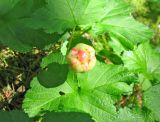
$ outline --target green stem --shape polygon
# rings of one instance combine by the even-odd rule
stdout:
[[[110,46],[109,48],[108,42],[106,38],[106,35],[104,33],[102,36],[102,40],[104,44],[105,49],[109,51],[110,51]]]
[[[69,38],[68,48],[67,52],[70,50],[72,41],[75,33],[75,28],[73,28],[73,31],[72,29],[70,40]]]

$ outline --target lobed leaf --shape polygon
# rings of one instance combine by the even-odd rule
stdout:
[[[129,16],[124,16],[116,15],[118,16],[113,15],[115,16],[110,16],[108,17],[100,23],[96,24],[93,28],[93,29],[95,32],[96,33],[104,33],[108,32],[110,34],[111,38],[115,38],[117,40],[127,49],[133,49],[136,44],[147,41],[150,39],[151,39],[153,32],[149,28],[138,22],[133,19],[133,17]],[[117,8],[117,12],[119,11]],[[122,9],[127,9],[125,8],[124,8]]]
[[[155,78],[156,79],[159,81],[160,81],[160,56],[153,50],[149,44],[150,43],[144,43],[140,45],[139,44],[138,48],[137,48],[133,51],[125,51],[122,59],[124,62],[124,66],[128,68],[129,70],[134,71],[137,73],[142,73],[146,78],[151,79],[151,80]]]
[[[59,36],[60,35],[53,35],[44,33],[42,30],[36,30],[32,29],[26,25],[26,21],[25,19],[30,17],[31,13],[37,8],[41,7],[43,4],[42,0],[34,1],[36,0],[14,0],[16,1],[10,0],[5,0],[7,1],[1,0],[0,3],[0,43],[4,45],[8,46],[12,49],[21,52],[27,52],[31,50],[32,48],[33,47],[44,48],[46,44],[47,45],[51,43],[53,43],[58,40]]]
[[[138,43],[141,42],[149,40],[152,36],[152,30],[140,23],[135,21],[130,15],[132,11],[132,7],[130,6],[126,3],[122,1],[114,0],[57,0],[51,1],[53,0],[47,0],[47,5],[44,7],[38,10],[33,14],[32,18],[29,19],[28,24],[32,27],[37,29],[42,28],[48,33],[53,33],[55,32],[62,33],[68,29],[71,29],[77,26],[84,27],[90,27],[92,32],[98,34],[100,34],[108,32],[110,36],[116,38],[122,45],[128,49],[133,49],[133,46]]]
[[[31,88],[26,94],[23,106],[24,110],[32,117],[36,115],[40,115],[44,113],[42,112],[48,111],[69,112],[82,112],[87,113],[91,115],[95,121],[102,122],[113,122],[115,119],[117,115],[115,106],[111,96],[109,93],[104,92],[104,89],[98,89],[102,87],[107,88],[107,84],[126,81],[130,79],[134,76],[133,75],[129,73],[123,68],[118,66],[102,64],[103,63],[97,63],[97,66],[91,71],[87,73],[77,74],[72,71],[69,71],[67,79],[65,83],[55,88],[50,88],[48,89],[42,86],[38,83],[37,78],[34,79],[31,84]],[[97,72],[97,71],[101,71],[102,72]]]

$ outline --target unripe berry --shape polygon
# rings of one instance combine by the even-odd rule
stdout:
[[[95,51],[94,48],[88,45],[81,43],[77,44],[74,48],[72,48],[68,54],[67,59],[72,69],[76,72],[86,72],[92,70],[96,63]]]

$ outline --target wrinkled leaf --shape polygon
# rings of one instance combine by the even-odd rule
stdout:
[[[160,121],[160,101],[159,103],[160,99],[160,85],[156,85],[156,86],[151,87],[148,91],[144,92],[144,104],[147,108],[151,110],[156,117],[157,121]]]
[[[121,67],[112,65],[108,65],[100,63],[97,63],[97,66],[91,71],[87,73],[77,74],[79,75],[76,74],[72,71],[69,72],[66,82],[60,86],[53,88],[48,89],[44,87],[39,84],[36,78],[32,81],[31,88],[27,93],[24,102],[23,107],[25,111],[26,112],[31,116],[39,115],[44,114],[42,113],[46,111],[50,111],[73,112],[83,112],[87,113],[91,115],[95,121],[102,122],[113,122],[115,119],[117,114],[116,113],[116,109],[114,105],[114,102],[110,94],[103,91],[99,89],[101,87],[111,83],[121,82],[130,80],[133,76],[133,74],[128,73],[127,70]]]
[[[142,73],[146,78],[151,79],[151,80],[155,78],[156,79],[160,81],[160,57],[151,47],[148,43],[144,43],[140,45],[139,44],[138,48],[137,48],[133,51],[125,51],[122,60],[123,58],[124,64],[124,66],[128,68],[129,70],[134,71],[137,73]]]
[[[123,108],[125,109],[121,109],[119,110],[118,119],[117,117],[116,122],[145,122],[142,115],[134,112],[128,108]]]

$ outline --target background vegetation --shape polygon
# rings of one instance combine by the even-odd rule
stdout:
[[[33,52],[25,53],[25,54],[14,51],[3,45],[0,45],[0,109],[8,111],[14,110],[16,109],[21,110],[22,108],[22,102],[24,98],[25,92],[29,89],[29,85],[32,78],[38,74],[41,70],[40,66],[40,62],[41,62],[43,57],[57,50],[61,44],[59,42],[53,45],[52,45],[45,50],[36,49],[36,48],[31,51]],[[139,21],[152,28],[155,32],[155,34],[153,38],[150,42],[155,49],[160,53],[160,0],[125,0],[134,6],[136,10],[132,13],[135,18]]]

